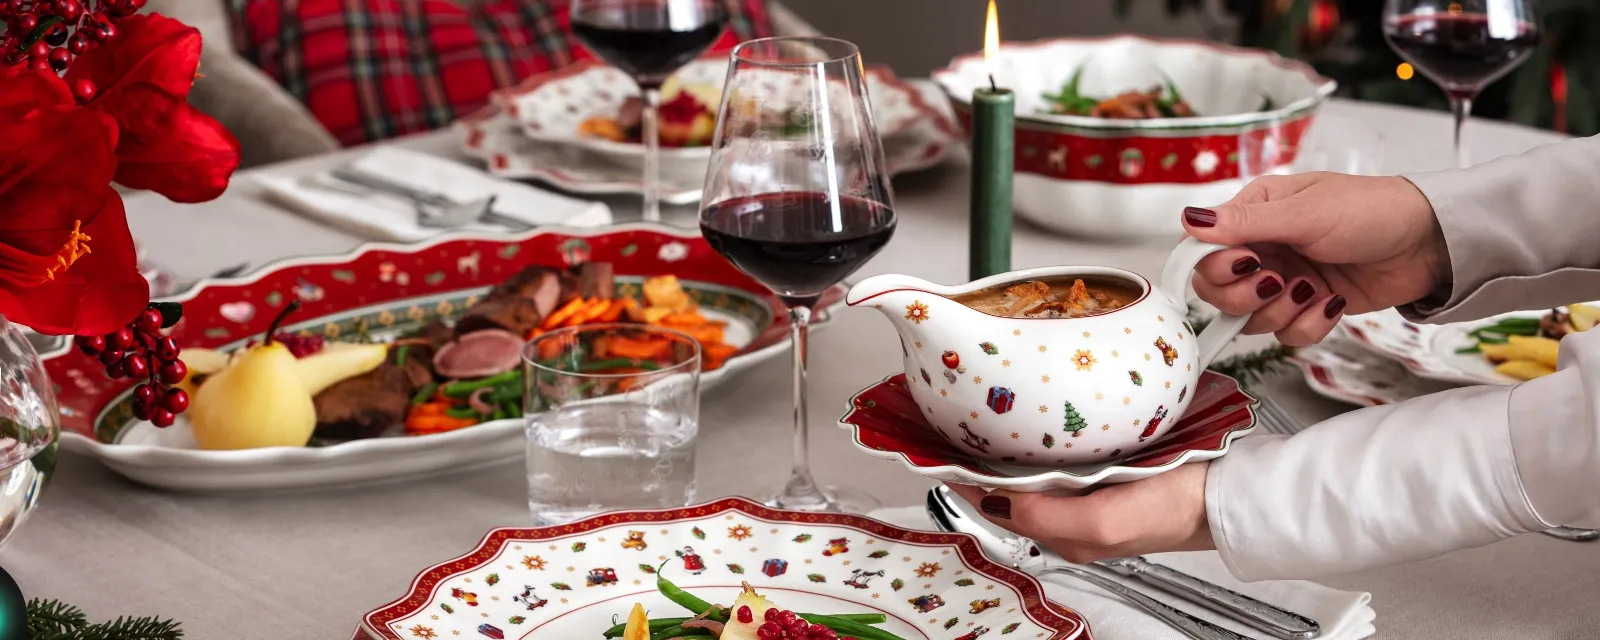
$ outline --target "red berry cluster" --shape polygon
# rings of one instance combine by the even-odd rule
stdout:
[[[764,621],[757,629],[757,637],[764,640],[855,640],[847,637],[842,639],[835,631],[819,624],[808,623],[791,611],[774,609],[765,610]],[[738,613],[739,619],[748,624],[751,611],[747,606],[743,606]]]
[[[151,305],[132,322],[117,331],[101,336],[77,336],[75,342],[80,351],[86,355],[98,358],[110,378],[149,379],[134,388],[134,413],[137,418],[149,421],[160,428],[172,425],[176,415],[189,407],[189,396],[184,390],[168,386],[181,382],[187,376],[187,367],[179,357],[180,351],[174,339],[160,335],[161,328],[166,324],[163,312],[155,305]]]
[[[0,0],[0,24],[6,28],[0,35],[0,59],[11,65],[25,65],[37,70],[64,71],[75,57],[117,35],[119,20],[137,13],[145,4],[147,0]],[[91,100],[97,91],[94,82],[81,78],[71,88],[79,103]]]
[[[322,336],[315,335],[303,336],[286,332],[280,332],[272,337],[272,341],[283,344],[296,359],[307,357],[323,350],[325,342]],[[255,346],[258,342],[254,339],[250,339],[245,345],[246,349]]]

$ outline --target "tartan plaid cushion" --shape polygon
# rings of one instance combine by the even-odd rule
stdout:
[[[516,85],[523,78],[593,56],[570,34],[568,0],[227,0],[240,53],[295,95],[342,144],[351,145],[440,128],[486,104],[492,91]],[[771,36],[771,25],[762,0],[726,0],[730,14],[729,29],[712,50],[725,51],[741,40]]]

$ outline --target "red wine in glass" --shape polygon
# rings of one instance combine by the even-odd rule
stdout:
[[[1538,29],[1534,25],[1519,21],[1505,27],[1492,26],[1488,16],[1483,14],[1462,14],[1435,16],[1413,15],[1399,17],[1387,25],[1389,39],[1397,52],[1450,93],[1473,97],[1477,91],[1515,68],[1538,44]]]
[[[1446,91],[1454,118],[1454,146],[1457,166],[1466,166],[1468,162],[1462,134],[1473,100],[1484,87],[1505,75],[1526,59],[1540,38],[1535,0],[1386,0],[1384,11],[1384,35],[1391,48]]]
[[[830,199],[826,194],[814,192],[785,192],[734,198],[709,206],[700,219],[703,234],[709,245],[743,272],[774,291],[791,307],[811,307],[825,290],[855,271],[888,243],[895,229],[895,215],[886,205],[848,195]]]

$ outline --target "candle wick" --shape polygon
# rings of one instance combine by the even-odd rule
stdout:
[[[998,88],[993,74],[991,73],[988,75],[991,86],[992,91],[998,92]]]

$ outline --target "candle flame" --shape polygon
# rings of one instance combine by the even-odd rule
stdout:
[[[989,0],[985,27],[984,44],[984,59],[992,76],[1000,45],[1000,40],[996,5],[994,0]]]

